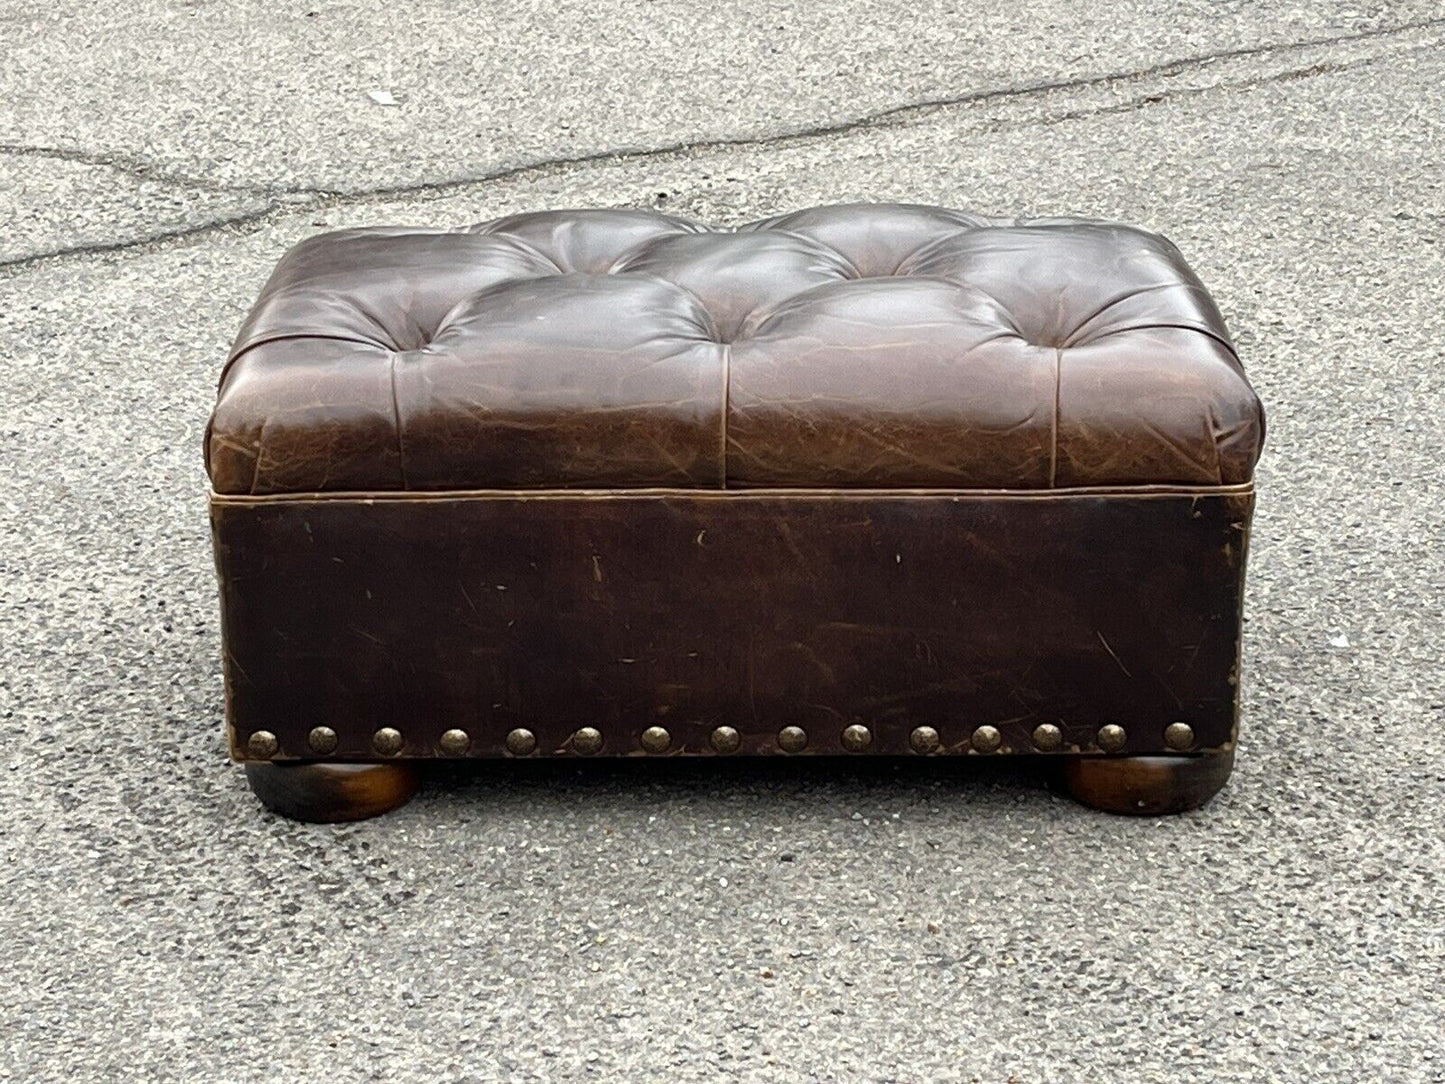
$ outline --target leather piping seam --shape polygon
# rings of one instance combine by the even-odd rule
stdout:
[[[764,488],[723,490],[699,488],[486,489],[419,491],[333,491],[257,494],[210,493],[210,503],[217,506],[341,502],[370,503],[432,503],[479,500],[680,499],[705,501],[776,500],[906,500],[914,499],[971,500],[1179,499],[1253,496],[1255,489],[1253,482],[1219,486],[1102,486],[1055,489],[948,489],[944,488],[886,489],[841,488]]]

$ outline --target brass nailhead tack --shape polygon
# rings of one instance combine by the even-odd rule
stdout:
[[[311,750],[319,754],[328,754],[335,751],[339,743],[338,736],[332,728],[324,726],[317,726],[310,731],[308,737],[308,744]]]
[[[998,729],[990,725],[984,725],[975,729],[972,735],[971,742],[974,749],[981,753],[992,753],[1000,748],[1002,741],[1002,736]]]
[[[719,726],[713,730],[710,739],[710,744],[713,750],[720,754],[729,754],[735,752],[740,748],[741,742],[740,734],[735,728],[728,726]]]
[[[449,729],[442,734],[439,743],[441,751],[448,756],[460,756],[466,753],[470,747],[471,741],[469,736],[465,731],[458,729]]]
[[[1195,739],[1194,731],[1190,725],[1181,721],[1176,721],[1167,726],[1164,733],[1164,739],[1167,746],[1171,749],[1178,751],[1188,750],[1194,745]]]
[[[505,740],[505,746],[508,752],[515,756],[528,756],[535,750],[537,743],[535,736],[531,731],[524,728],[515,728],[508,733]]]
[[[250,755],[259,758],[272,758],[279,750],[279,743],[276,737],[271,731],[259,730],[251,734],[247,743],[247,750]]]
[[[671,736],[665,728],[658,726],[653,726],[644,730],[640,737],[640,742],[644,750],[650,753],[657,754],[665,752],[671,745]]]
[[[582,727],[573,734],[571,741],[573,749],[576,753],[588,756],[593,755],[600,751],[603,745],[603,735],[598,729],[591,727]]]
[[[843,730],[841,740],[845,749],[854,753],[866,751],[871,745],[874,737],[868,727],[860,724],[852,724]]]
[[[1125,729],[1120,725],[1110,723],[1101,727],[1097,733],[1096,740],[1098,747],[1106,752],[1118,752],[1126,746],[1127,736]]]
[[[806,733],[802,728],[795,726],[786,726],[779,731],[777,739],[780,748],[789,753],[796,753],[802,751],[808,745],[808,738]]]
[[[913,751],[921,755],[927,755],[936,752],[940,745],[940,738],[936,729],[929,726],[921,726],[914,729],[910,734],[909,743]]]
[[[1061,747],[1063,740],[1062,728],[1050,723],[1042,723],[1035,728],[1032,735],[1033,744],[1039,751],[1053,751]]]
[[[403,738],[400,732],[394,728],[384,727],[375,731],[372,741],[373,748],[377,753],[388,756],[393,756],[400,752],[403,746]]]

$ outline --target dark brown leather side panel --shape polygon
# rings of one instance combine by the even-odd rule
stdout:
[[[837,753],[843,728],[860,721],[874,730],[873,753],[906,753],[909,731],[923,724],[939,730],[945,751],[966,752],[973,727],[998,726],[1006,751],[1029,751],[1032,728],[1044,721],[1062,726],[1066,750],[1085,749],[1106,721],[1125,726],[1131,752],[1159,751],[1169,722],[1188,721],[1204,749],[1230,743],[1235,718],[1241,593],[1252,492],[1222,490],[1191,495],[1036,495],[702,493],[507,495],[254,500],[217,498],[211,509],[222,600],[229,717],[237,755],[254,729],[278,736],[281,758],[304,756],[310,728],[329,725],[341,738],[333,759],[375,759],[370,736],[381,726],[402,731],[405,757],[435,757],[443,730],[467,730],[473,757],[502,755],[504,734],[520,725],[536,732],[539,756],[568,751],[568,734],[584,724],[603,730],[606,754],[636,754],[641,730],[660,723],[672,732],[674,752],[707,753],[710,728],[725,723],[742,731],[744,753],[775,753],[777,729],[793,723],[809,731],[809,752]]]

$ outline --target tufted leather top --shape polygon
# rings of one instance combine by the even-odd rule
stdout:
[[[207,440],[208,470],[218,493],[616,487],[1060,488],[1085,486],[1224,485],[1249,481],[1264,436],[1264,418],[1214,302],[1171,243],[1139,228],[1078,219],[997,220],[921,205],[843,205],[799,211],[724,232],[650,211],[559,211],[512,216],[453,232],[403,228],[354,229],[314,236],[285,255],[240,331],[224,372]]]

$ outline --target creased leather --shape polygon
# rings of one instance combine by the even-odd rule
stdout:
[[[308,239],[283,258],[235,340],[208,432],[207,461],[215,491],[229,494],[478,488],[682,487],[1053,488],[1105,485],[1230,485],[1249,481],[1264,437],[1264,418],[1215,303],[1171,243],[1134,226],[1070,219],[1001,220],[916,205],[847,205],[809,209],[726,231],[643,210],[589,210],[516,215],[455,232],[392,228],[345,230]]]

